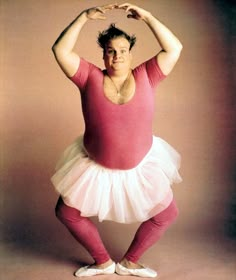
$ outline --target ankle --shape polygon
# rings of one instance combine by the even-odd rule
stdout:
[[[103,269],[110,266],[113,262],[113,261],[114,260],[110,259],[109,260],[103,263],[99,264],[96,264],[95,262],[95,266],[99,268]]]
[[[143,266],[137,263],[132,262],[124,258],[124,260],[123,258],[120,262],[121,265],[129,269],[136,269],[143,268]]]

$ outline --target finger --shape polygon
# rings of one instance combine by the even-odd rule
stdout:
[[[136,6],[130,5],[128,6],[121,7],[121,9],[123,9],[127,12],[135,13],[136,12],[135,7]]]
[[[127,3],[120,4],[119,7],[130,6],[131,6],[131,4],[126,2]]]
[[[96,10],[104,14],[105,12],[114,8],[115,7],[112,3],[111,5],[107,5],[101,6],[96,7]]]
[[[96,11],[100,12],[101,13],[105,13],[104,9],[101,7],[96,7]]]
[[[128,13],[127,18],[135,18],[135,15],[129,14]]]
[[[127,11],[127,10],[131,5],[127,3],[123,3],[125,4],[118,5],[118,8],[122,9]]]
[[[129,14],[128,13],[127,18],[135,19],[138,20],[138,17],[136,15]]]
[[[96,15],[96,19],[101,19],[102,20],[106,19],[106,15],[105,17],[104,13],[100,13]]]
[[[101,17],[100,15],[97,19],[101,20],[105,20],[106,18],[106,17],[101,15]]]
[[[117,3],[113,4],[110,4],[102,6],[102,9],[106,11],[107,10],[111,10],[115,8],[117,5],[118,7]]]

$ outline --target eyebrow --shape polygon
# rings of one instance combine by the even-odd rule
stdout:
[[[119,48],[121,49],[130,49],[127,47],[123,46],[121,47]],[[113,47],[107,46],[107,49],[115,49]]]

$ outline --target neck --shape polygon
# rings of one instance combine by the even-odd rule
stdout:
[[[107,73],[107,77],[108,76],[110,80],[113,85],[113,86],[116,91],[116,92],[119,97],[123,95],[125,86],[126,86],[130,78],[131,73],[130,69],[127,73],[126,71],[125,77],[123,74],[119,76],[115,75],[111,76]]]
[[[126,79],[131,71],[131,69],[127,69],[127,71],[121,70],[123,71],[119,70],[121,71],[117,70],[119,71],[110,70],[106,70],[107,75],[111,78],[114,79]]]

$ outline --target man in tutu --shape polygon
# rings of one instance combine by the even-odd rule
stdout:
[[[60,196],[56,208],[56,215],[72,234],[87,250],[93,258],[96,263],[77,269],[75,276],[89,276],[101,274],[108,274],[131,275],[143,277],[157,277],[156,271],[141,265],[138,261],[145,251],[158,241],[161,236],[175,220],[178,214],[178,210],[173,195],[171,184],[180,182],[181,178],[178,172],[180,161],[180,157],[176,151],[161,138],[152,135],[152,125],[154,106],[154,95],[157,84],[171,72],[179,57],[183,46],[170,30],[166,27],[149,12],[135,5],[126,3],[121,5],[113,4],[90,8],[85,10],[64,30],[56,41],[52,48],[57,61],[63,71],[68,77],[80,90],[85,127],[85,133],[77,139],[65,150],[56,167],[56,172],[51,179]],[[135,68],[131,69],[132,55],[131,51],[137,38],[128,34],[112,24],[98,36],[98,44],[103,50],[103,56],[105,71],[101,69],[79,56],[73,49],[83,26],[90,20],[105,19],[105,13],[113,9],[122,9],[128,13],[128,18],[141,20],[150,28],[162,49],[157,55],[144,62]],[[112,260],[103,243],[96,227],[88,217],[97,216],[99,221],[110,220],[121,223],[141,222],[131,244],[124,256],[117,264]]]

